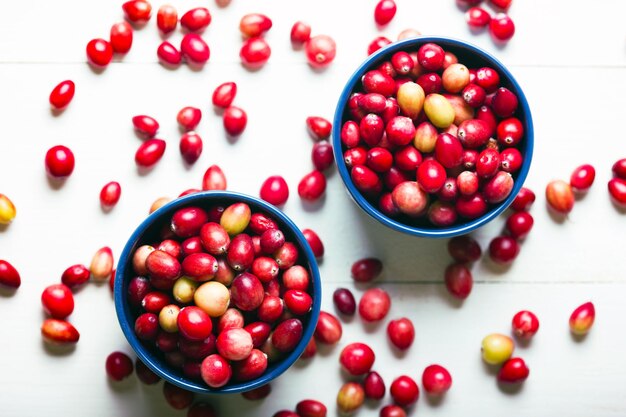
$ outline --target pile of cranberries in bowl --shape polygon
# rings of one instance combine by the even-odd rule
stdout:
[[[319,275],[314,257],[296,226],[278,210],[254,198],[223,191],[195,194],[179,199],[155,212],[137,229],[121,256],[115,291],[116,310],[124,333],[139,357],[158,374],[176,385],[199,392],[241,392],[263,385],[287,369],[303,351],[314,330],[319,312],[320,294]]]
[[[459,41],[442,38],[417,38],[396,43],[371,56],[357,71],[345,88],[335,115],[334,145],[338,151],[336,158],[344,182],[357,203],[371,215],[389,226],[414,234],[448,236],[464,233],[489,221],[506,208],[520,189],[530,166],[533,137],[531,116],[523,93],[511,75],[499,62],[477,48]]]

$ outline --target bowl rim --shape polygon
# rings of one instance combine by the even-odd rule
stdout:
[[[419,36],[395,42],[380,49],[369,56],[361,63],[349,78],[340,95],[337,104],[333,120],[332,143],[335,150],[334,155],[336,164],[342,181],[350,196],[367,214],[393,230],[420,237],[444,238],[466,234],[488,223],[502,213],[513,201],[526,180],[531,165],[534,146],[534,131],[531,111],[525,94],[515,78],[507,68],[493,55],[477,46],[462,40],[454,38],[437,36]],[[515,90],[521,110],[525,116],[522,121],[525,126],[525,151],[523,163],[517,175],[513,189],[508,197],[497,206],[479,218],[460,224],[449,227],[428,229],[407,225],[385,215],[368,201],[354,185],[343,159],[341,136],[344,111],[350,96],[363,74],[372,68],[374,64],[384,56],[430,42],[445,44],[454,47],[469,50],[470,53],[475,54],[495,68]]]
[[[300,357],[313,335],[320,312],[322,295],[321,280],[318,265],[314,255],[299,227],[284,213],[276,207],[258,198],[241,193],[230,191],[202,191],[175,199],[155,211],[145,218],[133,232],[127,241],[121,254],[117,266],[121,279],[116,279],[114,285],[114,297],[116,314],[124,336],[139,359],[149,368],[163,379],[186,390],[204,394],[230,394],[248,391],[266,384],[284,373]],[[313,303],[308,322],[304,328],[302,338],[294,350],[287,356],[277,363],[274,369],[253,380],[228,385],[218,388],[212,388],[201,382],[195,383],[186,378],[173,375],[161,368],[158,361],[153,361],[145,353],[147,349],[135,335],[133,326],[126,316],[122,293],[124,289],[124,271],[131,260],[131,252],[133,248],[141,239],[145,232],[166,214],[183,207],[201,203],[206,203],[212,199],[231,199],[251,205],[253,209],[265,212],[287,226],[295,238],[308,263],[314,292]]]

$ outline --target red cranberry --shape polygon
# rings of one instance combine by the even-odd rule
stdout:
[[[278,225],[272,219],[261,213],[254,213],[251,217],[249,224],[249,226],[252,232],[258,235],[262,235],[266,231],[270,229],[278,229]]]
[[[529,311],[524,310],[515,314],[512,321],[512,326],[514,334],[519,337],[523,339],[529,339],[536,334],[539,328],[539,321],[536,315]]]
[[[158,319],[156,315],[152,313],[144,313],[137,318],[135,322],[134,329],[136,334],[139,339],[144,340],[154,340],[158,333],[159,328]]]
[[[522,155],[518,149],[514,148],[508,148],[501,152],[500,156],[501,162],[501,167],[503,171],[510,173],[514,173],[518,171],[521,167],[523,163],[523,159]]]
[[[522,187],[511,205],[511,208],[516,211],[528,211],[534,202],[536,197],[533,191],[527,188]]]
[[[462,91],[462,95],[463,99],[470,107],[475,108],[482,106],[485,101],[486,95],[485,90],[481,87],[475,84],[468,84]]]
[[[376,93],[381,94],[387,98],[395,93],[396,87],[394,79],[378,70],[371,70],[364,74],[361,81],[362,81],[364,91],[367,93]]]
[[[202,363],[201,372],[202,378],[206,384],[213,388],[218,388],[227,384],[230,379],[232,374],[232,370],[228,361],[218,354],[212,354],[204,359]]]
[[[179,147],[180,152],[183,158],[188,164],[192,164],[196,162],[200,156],[202,152],[203,148],[203,144],[202,140],[200,136],[194,132],[189,132],[182,135],[180,140]]]
[[[332,124],[326,119],[322,117],[316,116],[312,116],[306,118],[307,129],[312,138],[317,141],[327,139],[329,138],[332,128]]]
[[[454,168],[462,164],[463,147],[458,139],[454,136],[443,132],[442,134],[438,135],[435,147],[435,156],[437,161],[446,168]]]
[[[212,101],[213,105],[225,109],[230,107],[236,95],[237,91],[237,87],[236,83],[232,82],[225,82],[217,87],[214,91],[212,97]]]
[[[333,294],[333,301],[335,306],[340,313],[351,316],[355,314],[356,308],[356,302],[354,296],[351,291],[345,288],[337,288]]]
[[[135,362],[135,366],[136,374],[139,380],[144,384],[149,385],[153,385],[159,382],[161,378],[153,372],[138,358],[137,358]]]
[[[155,341],[156,346],[161,352],[165,353],[169,353],[173,352],[177,349],[177,345],[179,338],[178,333],[168,333],[160,330]]]
[[[324,253],[324,246],[322,242],[317,233],[310,229],[303,229],[302,232],[314,255],[318,259],[323,257]]]
[[[111,62],[113,55],[113,49],[110,43],[103,39],[94,39],[89,42],[86,47],[86,52],[89,63],[94,66],[99,67],[105,67]]]
[[[159,59],[164,65],[175,66],[179,65],[182,61],[182,55],[178,49],[173,45],[170,42],[164,41],[159,46],[157,50],[157,55]]]
[[[484,67],[477,70],[475,83],[484,89],[487,94],[491,94],[496,90],[500,83],[500,78],[498,73],[493,69],[489,67]]]
[[[313,164],[318,171],[323,171],[327,169],[332,165],[334,161],[334,157],[332,145],[327,141],[323,140],[323,141],[318,142],[313,145],[311,157]]]
[[[274,253],[274,258],[277,263],[282,270],[288,269],[294,265],[298,258],[299,254],[297,247],[293,243],[289,242],[284,242],[286,243]]]
[[[236,380],[241,381],[249,381],[258,378],[264,373],[267,368],[268,362],[268,358],[266,354],[257,349],[253,349],[248,357],[233,364],[233,375]]]
[[[445,201],[452,202],[456,200],[458,193],[457,181],[456,178],[447,178],[444,183],[443,187],[438,191],[437,195],[440,200]]]
[[[386,37],[382,36],[378,36],[371,41],[368,46],[367,52],[368,56],[379,50],[392,43],[392,41]]]
[[[80,286],[84,284],[89,281],[90,276],[90,272],[88,268],[82,264],[79,264],[68,267],[62,274],[61,280],[63,284],[70,288],[75,288]],[[129,288],[130,290],[130,283]]]
[[[135,156],[135,161],[138,166],[147,168],[152,166],[156,164],[162,157],[165,151],[166,147],[166,142],[160,139],[148,139],[147,141],[143,142],[137,150]]]
[[[427,159],[421,163],[417,170],[417,181],[424,190],[429,193],[434,193],[441,189],[446,180],[446,172],[442,164],[435,160]]]
[[[310,39],[311,30],[311,26],[301,21],[297,21],[292,27],[290,34],[291,41],[295,44],[303,44]]]
[[[122,6],[123,10],[127,19],[135,23],[143,23],[147,22],[150,18],[152,9],[151,5],[148,1],[144,0],[132,0],[125,2]]]
[[[189,306],[181,309],[177,319],[178,328],[182,336],[192,341],[201,341],[207,338],[211,334],[212,328],[212,322],[209,316],[203,310],[198,307],[193,306]]]
[[[178,22],[178,14],[176,8],[170,5],[164,5],[159,8],[157,15],[157,26],[161,32],[165,34],[169,33],[176,29]]]
[[[205,339],[200,341],[192,341],[183,337],[178,340],[178,347],[183,354],[189,359],[200,360],[216,352],[216,339],[215,335],[211,334]]]
[[[390,390],[391,395],[395,403],[401,406],[406,407],[415,403],[419,397],[419,388],[413,379],[406,375],[402,375],[394,380],[391,385]]]
[[[497,89],[491,103],[491,106],[496,115],[502,118],[506,117],[510,117],[516,110],[518,106],[518,100],[516,95],[512,92],[506,88],[502,87]]]
[[[375,355],[372,349],[367,345],[363,343],[351,343],[342,350],[339,360],[343,368],[352,375],[362,375],[369,372],[375,361]]]
[[[483,187],[483,194],[487,202],[492,204],[504,201],[510,194],[514,185],[514,180],[509,172],[499,171],[495,176],[488,180],[488,181]]]
[[[242,134],[246,127],[247,123],[247,115],[245,111],[238,107],[234,106],[230,106],[224,111],[223,118],[223,123],[225,131],[231,136],[238,136]]]
[[[396,405],[387,405],[380,410],[380,417],[407,417],[406,411],[402,408]]]
[[[367,151],[362,147],[355,147],[345,151],[343,156],[345,164],[349,169],[355,166],[365,165],[367,160]]]
[[[195,32],[200,31],[206,28],[210,23],[212,19],[211,15],[208,9],[201,7],[197,7],[192,9],[183,14],[183,15],[180,19],[181,26],[187,30],[191,32]]]
[[[422,154],[413,146],[409,145],[395,152],[393,159],[397,168],[404,171],[414,171],[421,164],[422,160]],[[397,184],[389,188],[393,189]],[[407,178],[403,180],[409,180]]]
[[[65,80],[58,84],[51,92],[49,97],[49,101],[52,107],[58,110],[65,108],[69,104],[73,98],[75,91],[75,85],[73,81],[69,80]]]
[[[68,148],[61,145],[57,145],[48,150],[45,157],[45,164],[47,173],[54,178],[65,178],[71,175],[74,169],[75,163],[74,153]]]
[[[260,242],[261,250],[265,253],[272,254],[285,244],[285,240],[284,234],[280,230],[276,229],[267,229],[261,236]]]
[[[429,71],[437,71],[441,69],[443,65],[445,54],[444,50],[439,46],[433,43],[428,43],[421,46],[418,51],[418,61],[421,66],[425,69]]]
[[[375,22],[379,25],[386,25],[392,20],[396,13],[397,7],[394,0],[380,0],[377,4],[375,8],[374,15]]]
[[[382,261],[378,259],[374,258],[365,258],[355,262],[351,268],[351,274],[353,279],[358,282],[369,282],[375,279],[381,274],[383,267]]]
[[[352,167],[351,172],[351,178],[353,182],[356,187],[360,191],[364,193],[375,193],[379,192],[382,188],[382,183],[379,176],[372,170],[368,167],[359,165]]]
[[[349,149],[354,148],[360,143],[360,136],[359,125],[354,121],[350,120],[346,121],[342,127],[341,133],[340,135],[342,143]]]
[[[449,265],[445,272],[445,282],[446,288],[451,295],[462,300],[468,298],[473,286],[473,278],[471,272],[463,263],[457,263]]]
[[[182,128],[186,131],[191,131],[195,129],[201,120],[202,116],[201,110],[197,108],[188,106],[183,108],[178,112],[177,117],[177,121]]]
[[[391,300],[388,293],[384,290],[379,288],[373,288],[366,291],[363,295],[359,303],[359,314],[364,320],[370,322],[379,321],[385,318],[389,311],[391,304]]]
[[[258,309],[257,314],[259,319],[264,322],[269,323],[273,323],[277,321],[282,315],[284,310],[283,305],[283,301],[279,297],[270,295],[266,295]]]
[[[146,294],[142,300],[141,303],[142,308],[147,312],[151,313],[158,314],[163,308],[172,303],[171,296],[163,292],[157,291],[153,291]]]
[[[482,251],[478,242],[469,236],[465,235],[466,236],[458,236],[451,239],[448,243],[448,251],[453,258],[458,262],[464,263],[469,262],[473,262],[479,260],[482,255]]]
[[[422,74],[417,78],[415,82],[423,88],[425,94],[431,94],[440,92],[443,86],[441,76],[436,73],[432,72],[430,73]]]
[[[509,233],[512,237],[517,239],[521,239],[525,238],[532,228],[534,221],[532,216],[527,212],[517,212],[508,217],[506,224],[506,228]]]
[[[431,223],[437,226],[444,227],[453,225],[456,221],[458,217],[453,204],[449,202],[441,201],[434,201],[430,206],[427,213],[428,218]]]
[[[479,119],[469,119],[464,121],[459,125],[457,135],[463,146],[467,148],[480,148],[486,144],[490,137],[491,129],[487,122]]]
[[[452,378],[447,369],[439,365],[435,364],[425,368],[422,377],[422,381],[423,387],[427,394],[434,395],[442,395],[450,389],[452,382]]]
[[[608,183],[608,190],[613,200],[617,205],[626,207],[626,180],[619,178],[612,178]]]
[[[514,238],[506,236],[500,236],[492,240],[489,246],[489,250],[490,258],[495,262],[499,264],[507,264],[512,262],[518,255],[520,248],[518,243]]]
[[[133,31],[131,26],[126,22],[121,22],[113,25],[110,30],[110,40],[111,46],[114,52],[123,54],[128,52],[131,48],[133,39]]]
[[[296,407],[297,414],[301,417],[325,417],[327,413],[327,409],[325,405],[319,401],[308,399],[299,402]]]
[[[384,172],[388,171],[391,167],[393,163],[393,155],[386,149],[378,147],[375,147],[370,149],[367,153],[367,159],[366,163],[368,167],[377,172]]]
[[[263,37],[254,37],[246,40],[242,46],[240,52],[240,57],[242,62],[246,67],[253,68],[259,68],[265,64],[269,59],[271,55],[271,48]]]
[[[252,311],[262,304],[264,296],[264,289],[259,279],[252,274],[245,272],[236,277],[233,282],[230,290],[231,292],[231,302],[238,308],[244,311]],[[234,242],[237,238],[236,236],[233,241]]]
[[[210,59],[210,48],[202,38],[201,36],[193,33],[186,33],[181,42],[180,49],[183,56],[191,63],[197,65],[203,65]]]
[[[572,174],[570,180],[570,184],[572,188],[576,191],[587,191],[592,185],[595,179],[595,170],[593,166],[588,164],[586,164],[576,168]]]
[[[263,182],[260,191],[260,197],[271,204],[277,205],[281,205],[285,203],[289,196],[289,189],[287,184],[283,177],[279,176],[271,176]]]
[[[324,194],[326,187],[326,179],[320,171],[315,170],[304,176],[298,185],[298,193],[300,197],[304,200],[313,201],[317,200]]]
[[[301,320],[295,319],[288,319],[282,322],[275,328],[271,338],[272,345],[280,352],[290,352],[295,349],[302,337],[303,331],[303,326]]]
[[[518,118],[512,117],[503,120],[498,124],[496,129],[497,137],[499,143],[505,146],[514,146],[518,144],[521,140],[524,134],[524,130],[522,122]]]
[[[64,319],[72,313],[74,309],[74,299],[70,288],[63,284],[54,284],[45,288],[41,296],[41,301],[45,312],[54,318],[59,319]]]
[[[618,178],[626,180],[626,157],[615,162],[612,168],[613,175]]]
[[[409,74],[415,65],[415,61],[413,59],[408,53],[403,51],[399,51],[394,54],[391,59],[391,63],[395,71],[399,74],[405,75]]]
[[[333,315],[324,311],[320,311],[317,325],[315,331],[315,338],[320,342],[326,344],[335,344],[341,339],[342,333],[342,327],[340,321]]]
[[[387,328],[388,337],[395,347],[401,350],[407,350],[412,344],[415,336],[415,332],[413,324],[409,318],[401,318],[399,319],[390,321]]]
[[[336,45],[334,40],[330,37],[326,35],[318,35],[309,39],[306,45],[306,54],[309,65],[316,68],[320,68],[325,67],[331,63],[334,59],[336,54]]]
[[[497,376],[499,382],[508,383],[518,383],[522,382],[528,378],[529,374],[529,370],[526,364],[522,358],[511,358],[504,363],[500,369]]]
[[[500,155],[497,151],[493,149],[487,148],[480,153],[478,159],[476,163],[476,172],[480,177],[485,178],[489,178],[495,175],[500,167]]]
[[[268,383],[250,391],[243,392],[242,395],[246,400],[253,401],[260,400],[266,398],[270,395],[271,391],[271,385]],[[194,416],[197,417],[203,417],[201,416]]]
[[[506,41],[510,40],[513,36],[515,32],[515,25],[512,19],[506,14],[502,13],[497,13],[491,20],[489,24],[489,29],[492,36],[496,39],[502,41]]]
[[[307,313],[311,310],[312,302],[313,301],[310,295],[303,291],[290,289],[286,291],[283,298],[286,306],[293,314],[298,315],[303,315]]]
[[[381,140],[383,136],[385,128],[384,122],[381,117],[375,114],[371,113],[365,116],[360,122],[359,127],[359,131],[361,139],[369,146],[372,147],[377,146]]]
[[[133,363],[129,356],[122,352],[113,352],[107,357],[105,367],[106,367],[106,371],[110,378],[116,381],[120,381],[124,379],[132,374],[134,368]]]
[[[253,346],[256,348],[258,348],[264,344],[269,337],[271,331],[271,327],[268,323],[260,322],[255,322],[247,325],[243,328],[252,336]]]
[[[386,388],[384,381],[380,375],[376,372],[373,371],[368,373],[363,381],[363,386],[366,397],[372,399],[379,400],[383,398],[385,394]]]
[[[466,21],[469,26],[476,28],[482,28],[487,26],[491,20],[491,16],[488,11],[480,7],[472,7],[466,11],[465,16]]]
[[[481,193],[477,193],[471,196],[460,196],[456,202],[455,207],[456,210],[459,215],[468,219],[474,219],[479,217],[486,213],[487,209],[487,203],[485,199]]]

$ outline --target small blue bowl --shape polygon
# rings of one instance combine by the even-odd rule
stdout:
[[[341,177],[351,197],[366,213],[383,224],[395,230],[415,236],[441,238],[466,234],[486,224],[495,218],[511,204],[523,185],[530,168],[533,152],[534,134],[531,113],[527,100],[521,88],[507,68],[493,56],[479,48],[463,41],[444,37],[418,37],[393,43],[369,56],[358,68],[349,79],[340,96],[334,116],[333,143],[336,163]],[[471,68],[487,66],[496,69],[500,76],[501,84],[516,94],[519,101],[518,109],[515,115],[522,121],[525,131],[525,136],[518,148],[524,158],[522,167],[514,176],[515,182],[513,190],[507,199],[492,208],[485,214],[479,218],[464,222],[460,222],[450,227],[439,227],[429,224],[426,220],[412,224],[405,223],[387,216],[363,196],[353,183],[348,169],[343,159],[343,146],[341,140],[341,128],[347,119],[347,107],[350,96],[360,84],[362,76],[368,71],[374,69],[383,62],[389,60],[393,54],[399,51],[416,52],[424,43],[435,43],[456,55],[460,62]]]
[[[286,371],[301,355],[313,335],[319,315],[321,302],[321,282],[316,259],[305,238],[296,225],[283,213],[275,207],[257,198],[229,191],[209,191],[189,195],[179,198],[160,208],[146,218],[133,233],[124,248],[119,259],[114,290],[115,308],[120,325],[127,340],[141,361],[163,379],[186,390],[209,394],[236,393],[248,391],[266,384]],[[185,377],[182,372],[171,367],[157,351],[155,347],[149,347],[136,337],[134,330],[134,324],[137,314],[128,304],[128,284],[135,275],[132,265],[132,255],[139,246],[157,241],[162,227],[170,222],[172,214],[179,209],[190,206],[208,207],[218,205],[227,206],[237,202],[243,202],[249,205],[253,212],[263,212],[275,220],[285,235],[286,239],[295,243],[300,251],[300,264],[307,266],[311,279],[313,304],[312,310],[303,322],[304,329],[302,338],[294,351],[277,363],[269,364],[265,373],[257,379],[240,383],[230,383],[220,388],[211,388],[202,382]]]

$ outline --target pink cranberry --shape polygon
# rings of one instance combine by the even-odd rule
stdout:
[[[595,179],[595,170],[593,166],[588,164],[586,164],[576,168],[572,174],[570,180],[570,184],[573,189],[580,192],[588,190],[592,185]]]
[[[375,361],[375,355],[372,349],[367,345],[363,343],[353,343],[346,346],[341,352],[339,360],[343,368],[352,375],[362,375],[369,372]]]
[[[335,344],[341,339],[342,333],[342,327],[340,321],[333,315],[324,311],[320,311],[317,325],[315,331],[315,338],[320,342],[326,344]]]
[[[294,319],[288,319],[282,322],[275,328],[271,338],[272,345],[280,352],[290,352],[295,349],[302,337],[303,331],[303,327],[302,322],[298,319],[292,318]]]
[[[289,190],[288,186],[286,182],[282,176],[271,176],[263,182],[260,192],[260,197],[271,204],[276,205],[280,205],[284,204],[287,200],[289,196]]]
[[[327,66],[334,60],[336,53],[336,45],[334,40],[330,37],[326,35],[318,35],[311,38],[306,44],[305,51],[309,65],[315,68],[322,68]]]
[[[510,173],[503,171],[499,171],[496,175],[487,181],[487,182],[483,187],[483,194],[487,202],[493,204],[503,202],[510,194],[514,185],[514,181]]]
[[[380,0],[377,4],[375,8],[374,15],[375,22],[379,25],[386,25],[392,20],[396,13],[397,7],[394,0]]]
[[[218,388],[227,384],[232,376],[232,370],[228,361],[218,354],[212,354],[204,359],[201,366],[201,374],[202,378],[206,384],[213,388]]]
[[[391,304],[391,300],[388,293],[384,290],[380,288],[373,288],[366,291],[363,295],[359,303],[359,314],[364,320],[370,322],[379,321],[385,318],[389,311]]]
[[[68,148],[62,145],[57,145],[48,150],[45,157],[45,164],[48,175],[55,178],[65,178],[70,176],[74,169],[75,163],[74,153]]]
[[[290,34],[291,41],[295,44],[303,44],[310,39],[311,30],[311,26],[301,21],[297,21],[292,27]]]
[[[448,391],[452,384],[452,378],[447,369],[439,365],[435,364],[425,368],[422,377],[422,381],[423,387],[427,394],[434,395],[441,395]]]
[[[298,258],[299,252],[297,248],[293,243],[289,242],[284,242],[286,243],[274,253],[274,258],[281,270],[288,269],[294,265]]]
[[[182,61],[182,55],[180,51],[173,45],[169,42],[163,41],[157,49],[157,55],[161,63],[168,66],[175,66],[179,65]]]
[[[260,377],[265,371],[267,369],[268,361],[267,355],[258,349],[253,349],[248,357],[233,364],[233,375],[236,380],[241,381],[249,381]]]
[[[537,332],[539,328],[539,320],[535,314],[527,310],[523,310],[515,314],[512,320],[512,325],[513,331],[515,335],[522,339],[529,339],[533,337]]]
[[[351,316],[355,314],[356,308],[356,302],[354,296],[350,290],[345,288],[337,288],[333,294],[333,301],[335,306],[339,312],[345,315]]]
[[[522,382],[528,378],[529,374],[529,370],[526,364],[522,358],[511,358],[504,363],[500,369],[497,376],[499,382],[508,383],[518,383]]]
[[[500,41],[506,41],[510,40],[513,36],[515,32],[515,25],[512,19],[506,14],[502,13],[497,13],[491,20],[489,24],[489,29],[492,36],[496,39]]]
[[[483,8],[479,7],[472,7],[466,11],[465,16],[466,21],[469,26],[476,28],[482,28],[487,26],[491,20],[491,16],[488,11]]]
[[[224,331],[218,335],[216,342],[216,346],[219,353],[223,358],[234,361],[238,361],[247,358],[250,354],[253,348],[252,337],[245,329],[237,328],[232,328]]]
[[[304,176],[298,185],[298,193],[300,197],[304,200],[313,201],[317,200],[324,194],[326,187],[326,179],[320,171],[315,170]]]
[[[489,250],[490,258],[495,262],[499,264],[509,264],[516,258],[519,253],[520,248],[518,243],[514,238],[506,236],[500,236],[492,240],[489,246]]]
[[[390,321],[387,328],[387,333],[390,340],[394,346],[401,350],[407,350],[412,344],[415,336],[415,332],[413,324],[409,318],[401,318],[399,319]]]
[[[473,278],[470,270],[462,263],[455,263],[448,266],[445,272],[445,282],[446,288],[451,295],[462,300],[468,298],[473,286]]]
[[[247,123],[247,115],[245,111],[238,107],[234,106],[230,106],[224,111],[223,118],[223,123],[225,131],[231,136],[238,136],[242,134],[246,127]]]
[[[415,403],[419,397],[419,388],[413,379],[406,375],[402,375],[394,380],[391,385],[390,390],[391,395],[395,403],[401,406],[406,407]]]

